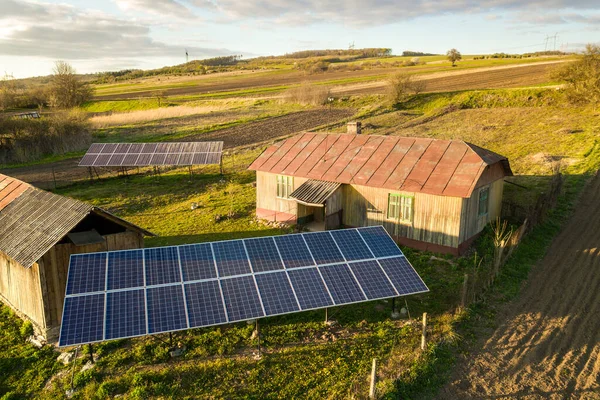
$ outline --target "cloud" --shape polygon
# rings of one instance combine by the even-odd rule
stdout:
[[[2,10],[8,12],[0,14],[0,26],[10,27],[0,32],[0,56],[34,56],[52,59],[79,60],[96,60],[105,64],[121,59],[183,57],[185,47],[198,58],[237,53],[226,49],[195,47],[160,42],[151,37],[151,26],[137,21],[118,18],[99,11],[81,10],[71,6],[10,0],[3,0]],[[8,7],[4,8],[5,3]]]
[[[131,10],[144,12],[163,16],[166,15],[184,18],[192,18],[195,16],[192,10],[183,4],[175,0],[113,0],[121,10],[127,11]]]
[[[231,20],[249,19],[258,20],[269,20],[276,23],[298,25],[312,23],[340,23],[361,26],[393,23],[421,17],[446,15],[451,14],[496,13],[505,12],[537,15],[542,10],[554,10],[573,9],[600,10],[600,3],[596,0],[535,0],[525,2],[521,0],[439,0],[434,2],[427,0],[404,1],[388,0],[347,0],[342,2],[336,0],[233,0],[185,0],[196,7],[217,10]]]

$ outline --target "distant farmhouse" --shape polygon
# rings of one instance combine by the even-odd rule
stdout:
[[[62,313],[70,254],[139,248],[143,247],[143,236],[155,236],[143,229],[94,206],[38,189],[22,181],[0,174],[0,298],[21,316],[30,320],[41,334],[52,340],[57,339]]]
[[[464,141],[392,136],[360,135],[360,123],[351,123],[348,134],[303,133],[277,143],[265,150],[248,168],[257,171],[257,198],[256,213],[259,218],[299,223],[312,230],[334,229],[340,226],[355,227],[382,225],[402,244],[420,249],[455,254],[463,253],[487,224],[501,214],[504,177],[513,175],[507,158]]]

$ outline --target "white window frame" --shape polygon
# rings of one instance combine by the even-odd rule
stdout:
[[[293,191],[293,176],[277,175],[276,178],[276,194],[277,198],[289,199],[289,197]]]
[[[414,196],[407,195],[395,193],[388,193],[388,207],[386,216],[388,220],[396,221],[404,223],[412,223],[414,218]],[[396,201],[392,202],[393,197]]]
[[[478,195],[478,217],[483,217],[489,215],[489,208],[490,196],[489,198],[490,192],[490,188],[491,187],[488,186],[480,188]],[[486,194],[485,210],[486,211],[482,212],[482,196],[484,193]]]

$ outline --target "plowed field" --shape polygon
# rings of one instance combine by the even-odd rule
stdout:
[[[600,204],[597,200],[600,195],[600,178],[596,177],[587,189],[575,214],[556,238],[546,256],[532,272],[520,298],[508,306],[504,314],[499,317],[499,321],[503,321],[490,338],[457,368],[451,382],[440,394],[440,399],[600,399]]]
[[[354,110],[348,109],[324,109],[326,108],[294,113],[278,117],[269,118],[263,121],[254,122],[190,137],[186,137],[185,141],[224,141],[224,148],[229,148],[254,144],[289,135],[293,133],[311,129],[323,125],[335,122],[343,119],[348,118],[354,114]]]

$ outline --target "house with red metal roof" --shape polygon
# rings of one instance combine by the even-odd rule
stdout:
[[[354,123],[352,134],[302,133],[279,142],[266,149],[248,168],[257,174],[257,196],[256,213],[259,218],[304,225],[309,229],[334,229],[341,226],[354,227],[381,225],[402,244],[421,249],[456,254],[462,253],[489,222],[499,216],[501,211],[504,177],[513,175],[506,157],[464,141],[392,136],[362,135]]]
[[[60,327],[70,258],[71,254],[140,248],[144,246],[144,236],[155,236],[151,232],[115,216],[100,208],[66,197],[41,190],[23,181],[0,174],[0,300],[17,312],[19,316],[32,322],[37,332],[51,341],[58,338],[58,331]]]

